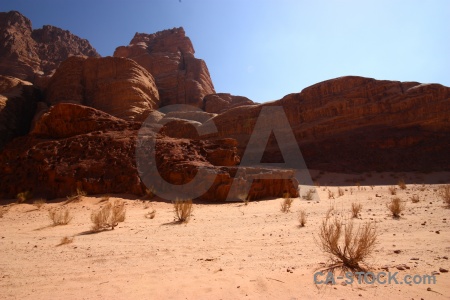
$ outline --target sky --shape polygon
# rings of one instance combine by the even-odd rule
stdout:
[[[206,61],[216,91],[245,96],[257,102],[263,102],[280,99],[285,95],[299,92],[303,89],[318,82],[342,76],[353,75],[385,80],[413,81],[450,85],[450,0],[327,0],[258,0],[127,0],[42,0],[38,1],[10,0],[0,0],[0,11],[17,10],[30,19],[35,29],[48,24],[62,28],[90,41],[91,45],[103,56],[112,55],[116,47],[128,44],[136,32],[149,33],[182,26],[194,45],[197,57]]]

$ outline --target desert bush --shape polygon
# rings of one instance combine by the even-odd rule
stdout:
[[[397,182],[399,183],[397,183],[399,187],[403,190],[407,188],[407,187],[403,178],[402,178]]]
[[[400,217],[400,213],[405,209],[406,204],[399,199],[401,198],[395,197],[397,198],[393,198],[390,203],[387,204],[388,209],[390,210],[393,216],[393,217],[397,218]]]
[[[69,244],[73,242],[74,238],[75,237],[68,237],[66,236],[62,238],[60,242],[61,243],[56,246],[59,246]]]
[[[175,220],[180,223],[185,223],[189,222],[192,212],[193,209],[192,205],[192,201],[191,199],[183,200],[177,199],[173,202],[174,208]]]
[[[333,218],[334,219],[325,218],[320,228],[318,244],[322,251],[329,255],[331,261],[328,268],[331,270],[341,267],[345,270],[355,271],[364,270],[360,264],[365,262],[366,259],[371,256],[377,241],[378,234],[375,225],[369,222],[362,225],[355,229],[352,221],[350,219],[345,225],[343,219]]]
[[[388,189],[391,194],[392,195],[396,195],[396,188],[394,186],[390,186]]]
[[[287,192],[284,196],[284,198],[281,203],[281,207],[280,209],[283,213],[287,213],[289,212],[294,199],[290,197],[290,196]]]
[[[338,190],[338,195],[339,197],[344,195],[344,190],[343,189],[339,187]]]
[[[25,192],[21,192],[16,195],[16,203],[21,204],[19,203],[23,203],[32,198],[32,194],[31,191],[23,191]]]
[[[330,190],[328,190],[328,199],[335,199],[334,194],[335,193]]]
[[[309,201],[313,200],[313,194],[315,193],[315,189],[309,189],[306,194],[302,196],[302,198]]]
[[[69,209],[55,210],[57,209],[53,209],[49,210],[49,217],[51,220],[53,224],[53,226],[63,225],[67,225],[72,219],[73,218],[70,213]]]
[[[415,193],[411,198],[412,203],[418,203],[419,202],[419,198],[417,194],[416,196]]]
[[[450,207],[450,184],[449,184],[442,186],[439,193],[443,201]]]
[[[244,204],[244,205],[248,205],[248,204],[250,200],[250,199],[249,195],[245,194],[239,194],[238,197]]]
[[[84,196],[88,195],[86,193],[86,192],[79,188],[77,188],[76,192],[73,194],[69,196],[67,196],[67,199],[65,203],[66,204],[74,202],[78,202],[82,200]]]
[[[145,192],[144,199],[148,199],[149,200],[154,198],[155,194],[155,189],[153,186],[149,188],[146,188]]]
[[[352,216],[353,218],[357,218],[362,209],[362,204],[353,202],[351,205],[351,210]]]
[[[145,216],[146,218],[150,219],[154,219],[156,214],[156,210],[153,209],[152,211],[146,213]]]
[[[304,210],[300,210],[298,213],[298,217],[299,225],[300,227],[304,227],[306,223],[307,217],[306,211]]]
[[[335,210],[334,206],[330,206],[327,210],[325,218],[328,219],[330,218],[332,214]]]
[[[121,200],[114,200],[113,202],[109,202],[99,210],[95,211],[91,214],[91,220],[93,224],[91,228],[93,232],[98,232],[110,228],[112,230],[117,226],[119,222],[123,222],[125,220],[126,210],[124,202]]]
[[[41,209],[44,204],[46,203],[46,200],[41,198],[36,200],[33,203],[33,205],[37,207],[37,209]]]

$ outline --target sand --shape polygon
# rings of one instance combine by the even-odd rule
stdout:
[[[131,195],[115,195],[111,198],[123,199],[126,204],[126,220],[114,229],[89,235],[91,213],[102,206],[101,195],[84,197],[81,201],[64,205],[64,198],[48,202],[38,209],[31,204],[11,204],[12,200],[2,200],[2,209],[7,210],[0,219],[0,299],[9,299],[362,299],[450,299],[450,273],[439,272],[439,268],[450,269],[450,209],[446,208],[438,195],[440,183],[450,183],[450,173],[418,174],[401,174],[381,173],[350,175],[314,172],[313,177],[321,186],[316,188],[316,200],[295,199],[290,212],[282,213],[279,206],[283,199],[252,201],[247,205],[240,203],[195,203],[192,217],[188,224],[174,224],[173,204],[156,199],[144,202]],[[399,272],[400,281],[404,275],[422,275],[437,271],[436,284],[354,284],[342,285],[342,280],[336,280],[336,285],[314,285],[314,273],[324,267],[328,259],[316,243],[319,227],[329,207],[334,206],[336,215],[349,220],[351,202],[357,202],[363,205],[361,216],[353,221],[357,225],[370,221],[375,222],[379,235],[375,251],[367,261],[372,271],[381,272],[386,265],[390,272]],[[73,218],[68,225],[52,226],[47,210],[61,207],[69,208]],[[395,196],[406,202],[406,208],[399,219],[392,218],[386,205]],[[301,208],[307,212],[306,227],[298,227],[297,213]],[[408,187],[403,191],[395,184],[400,177],[404,177]],[[59,245],[63,237],[74,237],[72,244]],[[146,214],[153,209],[157,211],[154,219],[145,218]],[[396,186],[397,196],[390,195],[389,186]],[[419,203],[412,203],[411,198],[414,194],[419,197]],[[404,263],[409,269],[399,270],[395,267]],[[335,199],[328,199],[329,190],[335,194]],[[338,196],[338,187],[343,190],[344,196]],[[360,182],[359,188],[354,184]]]

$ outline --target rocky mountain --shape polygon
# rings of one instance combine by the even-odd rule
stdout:
[[[441,85],[379,80],[354,76],[341,77],[321,82],[273,102],[258,104],[245,97],[222,93],[216,93],[205,62],[195,57],[193,45],[181,27],[150,34],[137,33],[128,46],[117,47],[113,57],[100,58],[88,42],[56,27],[48,26],[33,31],[29,20],[17,12],[0,13],[0,152],[0,197],[13,197],[19,192],[30,190],[37,196],[50,198],[70,195],[80,188],[91,194],[118,193],[144,194],[146,188],[157,189],[166,182],[185,186],[184,195],[201,188],[204,183],[193,180],[197,174],[212,184],[198,199],[210,201],[224,201],[230,193],[232,199],[240,198],[248,186],[250,198],[281,197],[287,192],[292,196],[298,196],[298,183],[293,170],[260,165],[260,163],[283,163],[286,154],[298,162],[306,161],[307,168],[341,172],[386,171],[450,171],[450,88]],[[144,137],[156,140],[155,147],[143,148],[142,132]],[[171,111],[170,104],[189,104],[188,109]],[[265,128],[267,134],[250,139],[259,128]],[[283,113],[271,114],[261,117],[261,113],[273,109]],[[262,159],[248,162],[248,158],[260,157],[263,150]],[[204,132],[213,125],[217,130]],[[284,123],[285,127],[272,127]]]
[[[187,104],[202,108],[204,96],[215,93],[214,88],[206,63],[202,60],[194,57],[195,52],[190,39],[186,36],[183,28],[173,28],[175,29],[161,31],[153,34],[136,33],[128,46],[122,46],[117,48],[114,53],[114,57],[122,57],[131,58],[144,67],[154,78],[159,91],[161,106],[165,106],[171,104]]]
[[[29,81],[34,83],[40,76],[52,74],[61,62],[72,56],[77,55],[93,57],[98,57],[100,56],[87,40],[79,38],[68,31],[52,26],[44,26],[43,28],[33,30],[31,21],[17,11],[12,11],[8,12],[0,12],[0,74],[12,76],[21,79]]]

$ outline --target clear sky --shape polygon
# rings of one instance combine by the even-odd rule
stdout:
[[[324,80],[347,75],[356,75],[381,79],[443,84],[450,87],[450,0],[312,0],[308,1],[292,0],[161,0],[124,1],[120,0],[42,0],[38,1],[0,0],[0,11],[18,10],[31,20],[35,29],[49,24],[68,30],[81,37],[88,39],[102,56],[112,55],[117,46],[127,45],[136,32],[152,33],[161,30],[182,26],[192,41],[198,58],[204,59],[208,66],[216,91],[246,96],[255,101],[260,102],[279,99],[287,94],[301,91],[305,87]]]

